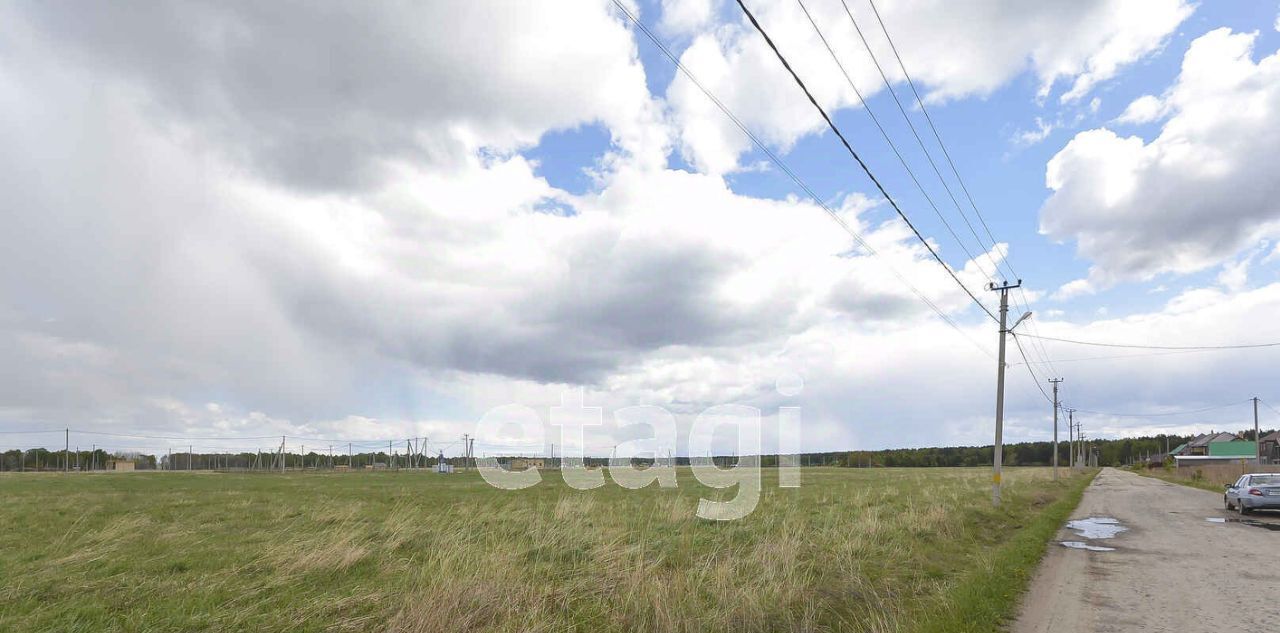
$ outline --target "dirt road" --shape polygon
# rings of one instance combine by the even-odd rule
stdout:
[[[1240,523],[1238,513],[1223,511],[1222,494],[1185,487],[1113,469],[1104,469],[1086,492],[1072,519],[1112,517],[1127,529],[1111,538],[1085,538],[1064,527],[1054,540],[1108,548],[1114,551],[1093,551],[1052,544],[1024,600],[1020,616],[1012,628],[1015,633],[1133,632],[1138,631],[1191,633],[1256,632],[1280,630],[1280,512],[1245,517],[1256,523]]]

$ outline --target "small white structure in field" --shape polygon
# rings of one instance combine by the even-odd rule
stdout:
[[[446,462],[442,451],[438,457],[436,472],[446,474],[454,473],[454,469],[452,465]]]

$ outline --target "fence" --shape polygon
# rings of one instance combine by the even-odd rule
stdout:
[[[1222,485],[1235,482],[1240,476],[1247,473],[1268,472],[1280,473],[1280,465],[1259,465],[1248,462],[1243,463],[1192,465],[1181,465],[1176,468],[1177,475],[1182,478],[1202,480],[1215,485]]]

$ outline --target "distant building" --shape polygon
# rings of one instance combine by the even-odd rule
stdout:
[[[1181,454],[1187,456],[1208,456],[1210,443],[1219,442],[1228,442],[1238,439],[1237,436],[1231,433],[1222,432],[1220,433],[1212,433],[1199,436],[1187,443]]]
[[[509,470],[516,471],[522,471],[531,468],[545,468],[545,460],[541,458],[514,458],[510,461]]]
[[[1262,458],[1264,463],[1280,463],[1280,431],[1275,431],[1262,437],[1260,441]]]
[[[1209,442],[1204,447],[1206,454],[1198,455],[1175,455],[1174,459],[1179,466],[1186,465],[1242,464],[1255,462],[1257,446],[1256,442],[1244,440],[1231,436],[1234,439]]]
[[[133,461],[121,460],[107,460],[105,466],[106,470],[113,471],[134,471],[136,466]]]

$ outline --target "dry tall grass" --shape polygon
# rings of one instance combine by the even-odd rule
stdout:
[[[1237,481],[1241,475],[1248,473],[1267,472],[1280,472],[1280,465],[1260,465],[1245,462],[1245,463],[1203,465],[1181,465],[1176,467],[1176,476],[1183,479],[1202,481],[1212,486],[1219,487]]]
[[[982,469],[855,470],[811,469],[801,489],[781,489],[768,473],[758,509],[744,520],[720,523],[695,518],[698,497],[734,494],[695,486],[688,471],[681,471],[680,488],[630,491],[611,485],[584,493],[559,484],[554,474],[525,492],[494,490],[472,475],[389,473],[191,476],[163,473],[116,477],[0,477],[0,522],[25,528],[0,531],[0,630],[69,630],[460,631],[896,631],[910,623],[911,615],[943,603],[962,575],[982,567],[996,548],[1067,487],[1051,483],[1048,469],[1009,469],[1004,508],[989,506],[989,471]]]

